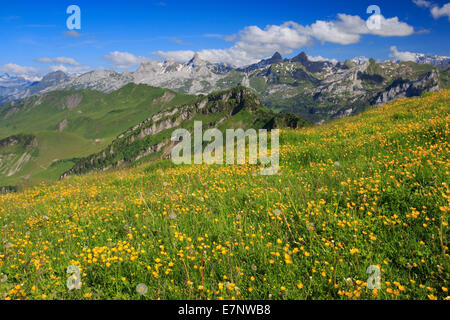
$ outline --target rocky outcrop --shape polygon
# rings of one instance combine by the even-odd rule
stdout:
[[[390,102],[396,100],[407,97],[415,97],[420,95],[425,92],[434,92],[439,90],[439,75],[437,70],[433,70],[425,75],[425,76],[415,81],[406,81],[402,79],[395,80],[385,91],[377,95],[373,101],[373,104],[382,105]]]
[[[69,120],[65,119],[60,123],[59,123],[58,127],[58,131],[60,132],[64,131],[64,130],[67,126],[68,125],[68,121]]]
[[[1,140],[0,141],[0,148],[7,147],[12,147],[17,145],[21,143],[25,149],[34,148],[36,148],[38,144],[36,137],[33,135],[14,135]]]
[[[83,99],[83,94],[79,93],[76,93],[67,97],[66,98],[64,105],[64,108],[67,108],[68,110],[72,110],[78,107],[82,101]]]

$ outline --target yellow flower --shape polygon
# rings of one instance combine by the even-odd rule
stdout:
[[[300,289],[301,289],[305,286],[301,283],[299,283],[298,285],[297,283],[297,288]]]

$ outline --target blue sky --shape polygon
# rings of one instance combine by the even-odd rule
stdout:
[[[98,68],[133,69],[141,62],[150,59],[173,58],[184,61],[198,51],[201,57],[214,62],[225,62],[237,65],[247,64],[269,56],[278,51],[289,57],[305,50],[309,55],[343,60],[357,56],[365,56],[383,60],[388,59],[393,45],[401,52],[414,52],[450,55],[450,3],[446,1],[423,0],[369,1],[361,0],[271,1],[235,0],[221,1],[177,1],[173,0],[121,1],[30,1],[16,0],[2,3],[0,14],[0,34],[3,49],[0,53],[0,71],[19,74],[40,74],[59,69],[69,72],[80,72]],[[375,32],[366,29],[365,22],[370,16],[366,11],[371,4],[379,5],[383,17],[381,29]],[[81,29],[68,34],[66,21],[69,16],[66,12],[67,7],[74,4],[81,8]]]

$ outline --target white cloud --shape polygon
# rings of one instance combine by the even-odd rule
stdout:
[[[164,52],[166,51],[161,51],[153,52],[153,54],[158,55],[162,57],[167,60],[174,60],[178,61],[183,62],[189,61],[194,56],[195,52],[191,50],[178,50],[176,51],[170,51]]]
[[[320,56],[314,56],[316,57],[310,56],[308,54],[308,59],[311,61],[319,62],[328,61],[336,64],[336,63],[340,62],[336,59],[330,59]]]
[[[250,52],[255,56],[266,56],[272,54],[276,51],[280,52],[282,54],[289,54],[294,50],[312,44],[312,40],[302,27],[297,24],[290,22],[282,24],[281,26],[273,25],[269,25],[264,30],[256,26],[250,26],[245,28],[239,32],[236,46],[246,52]]]
[[[439,5],[433,3],[433,2],[425,0],[411,0],[418,6],[424,8],[430,8],[430,12],[434,19],[439,19],[439,18],[447,16],[450,22],[450,3],[445,4],[441,7],[439,7]]]
[[[126,52],[123,52],[115,51],[103,57],[108,60],[111,65],[117,68],[122,69],[128,69],[132,67],[136,66],[142,63],[150,60],[149,58],[140,56],[136,56],[130,53]]]
[[[67,74],[79,74],[87,72],[91,70],[91,68],[87,66],[80,66],[72,67],[60,64],[61,65],[53,65],[49,66],[49,70],[52,72],[61,71]]]
[[[338,20],[332,21],[319,21],[306,28],[310,35],[323,42],[335,43],[345,45],[357,43],[360,41],[361,35],[368,34],[376,35],[385,37],[392,36],[408,36],[414,33],[414,28],[403,22],[399,21],[398,17],[391,18],[387,19],[380,14],[379,19],[380,24],[379,28],[373,28],[369,29],[366,22],[358,16],[354,16],[343,14],[338,14]]]
[[[17,76],[23,77],[27,79],[35,79],[40,70],[33,67],[16,65],[18,64],[9,63],[2,66],[0,66],[0,72],[2,72],[16,75]]]
[[[72,66],[81,66],[81,63],[77,62],[75,59],[66,57],[58,57],[54,58],[42,57],[44,58],[39,58],[35,60],[38,62],[43,63],[56,64],[60,64]]]
[[[431,12],[432,16],[436,19],[438,19],[442,17],[447,16],[450,22],[450,3],[447,3],[440,8],[439,6],[433,6],[431,10]]]
[[[403,22],[399,21],[398,17],[386,18],[380,15],[380,29],[368,29],[366,21],[357,16],[338,14],[338,19],[333,21],[323,21],[319,20],[307,27],[291,21],[280,25],[269,25],[262,29],[257,26],[250,26],[246,27],[235,35],[226,37],[227,41],[234,42],[233,46],[227,49],[206,49],[198,52],[200,57],[211,62],[223,62],[240,66],[251,64],[272,55],[276,51],[285,55],[290,54],[296,50],[313,44],[315,40],[346,45],[358,43],[362,35],[369,34],[386,37],[391,36],[407,36],[414,33],[414,28]],[[193,57],[194,52],[189,50],[185,51],[154,52],[164,58],[171,58],[180,61],[186,61]]]
[[[407,61],[416,61],[417,54],[415,53],[406,51],[402,52],[398,51],[397,47],[395,46],[393,46],[389,49],[391,50],[391,54],[389,54],[389,57],[393,58],[394,60]]]
[[[422,0],[413,0],[413,1],[417,6],[427,8],[431,7],[432,3],[430,1]]]

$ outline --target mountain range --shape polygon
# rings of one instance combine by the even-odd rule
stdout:
[[[40,82],[28,83],[20,83],[16,86],[11,85],[0,94],[0,104],[17,101],[33,95],[39,95],[56,90],[73,89],[87,89],[110,93],[130,83],[141,84],[170,89],[183,94],[206,95],[213,92],[230,89],[242,85],[252,89],[264,105],[275,111],[295,113],[313,122],[320,122],[361,112],[370,105],[386,103],[399,98],[418,95],[425,91],[435,91],[449,86],[449,67],[445,62],[446,57],[417,55],[417,62],[396,62],[392,61],[380,62],[362,57],[342,62],[333,60],[313,59],[303,52],[290,59],[285,59],[278,53],[253,65],[241,68],[236,68],[228,65],[212,63],[202,60],[197,53],[189,62],[181,63],[174,60],[145,62],[134,72],[119,72],[112,70],[98,70],[70,77],[59,71],[47,75]]]
[[[448,56],[442,56],[430,54],[416,53],[409,53],[408,51],[409,59],[409,60],[417,63],[424,64],[430,64],[442,69],[446,69],[450,67],[450,57]],[[398,59],[396,62],[400,62]]]

